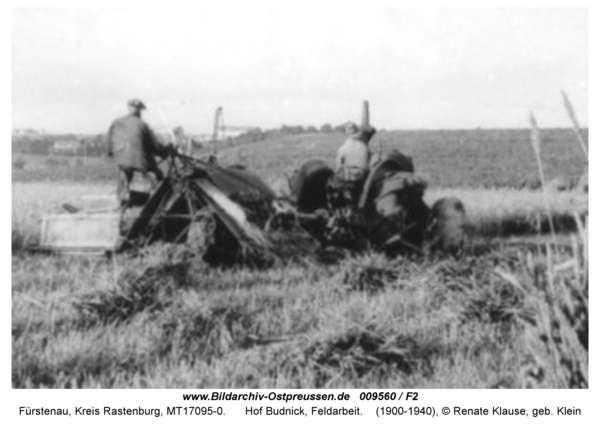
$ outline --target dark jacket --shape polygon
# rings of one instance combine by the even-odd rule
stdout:
[[[134,115],[128,115],[117,119],[111,125],[107,135],[108,153],[109,156],[114,156],[115,161],[118,165],[137,169],[144,172],[148,171],[152,171],[157,168],[155,156],[163,158],[168,154],[168,149],[159,142],[150,127],[140,118]]]

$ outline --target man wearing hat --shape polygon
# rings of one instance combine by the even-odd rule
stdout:
[[[371,153],[368,146],[369,141],[375,132],[374,128],[359,128],[354,122],[348,122],[345,127],[345,131],[347,138],[337,151],[336,162],[336,169],[339,177],[346,181],[356,181],[363,180],[368,172]]]
[[[362,122],[360,127],[353,122],[348,122],[345,126],[345,131],[347,138],[337,151],[336,162],[336,175],[337,179],[342,185],[350,191],[353,205],[357,203],[364,182],[368,174],[371,155],[368,144],[376,131],[369,123],[369,106],[367,101],[363,101]]]
[[[119,170],[119,176],[117,188],[117,196],[123,206],[127,205],[129,198],[129,186],[135,172],[141,172],[146,178],[151,171],[155,178],[154,185],[163,178],[163,174],[156,164],[155,155],[165,159],[169,152],[169,148],[160,144],[156,136],[147,123],[141,119],[141,111],[146,108],[143,102],[138,99],[133,99],[127,102],[129,114],[114,121],[110,126],[107,137],[108,147],[108,156],[114,158]]]

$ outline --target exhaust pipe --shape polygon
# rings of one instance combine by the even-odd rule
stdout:
[[[362,129],[370,127],[369,106],[369,104],[367,100],[363,101],[362,110],[362,114],[361,125]]]

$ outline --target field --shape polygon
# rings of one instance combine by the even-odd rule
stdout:
[[[381,132],[372,144],[376,150],[380,140],[383,152],[396,148],[413,157],[418,172],[429,179],[428,204],[449,193],[464,200],[472,226],[472,245],[462,257],[388,258],[374,252],[351,254],[339,262],[320,262],[312,258],[281,262],[269,269],[210,269],[187,246],[155,245],[139,255],[121,254],[110,259],[35,255],[26,249],[37,242],[40,215],[60,211],[63,203],[79,204],[92,193],[110,195],[114,190],[111,165],[98,158],[87,159],[87,165],[70,157],[70,165],[53,164],[44,158],[26,157],[24,169],[13,169],[12,280],[12,387],[221,388],[225,387],[498,388],[533,387],[560,388],[588,386],[587,233],[587,194],[575,191],[550,193],[551,213],[558,236],[549,236],[545,199],[536,185],[536,162],[525,131]],[[223,164],[244,163],[280,192],[285,193],[284,176],[308,158],[321,157],[331,162],[342,137],[338,135],[301,135],[233,147],[220,153]],[[544,162],[548,177],[563,175],[574,182],[587,166],[569,130],[552,130],[543,142]]]
[[[377,152],[380,146],[384,153],[394,149],[413,157],[417,172],[425,176],[432,187],[490,188],[507,187],[518,189],[539,186],[539,178],[527,128],[506,130],[474,130],[382,131],[376,134],[371,143],[372,149]],[[289,136],[225,148],[220,153],[224,163],[241,163],[260,174],[265,179],[275,180],[299,166],[308,158],[322,158],[332,163],[338,146],[343,142],[344,136],[340,134],[305,134]],[[53,159],[43,156],[13,153],[13,162],[20,158],[26,163],[22,169],[13,168],[13,182],[49,180],[54,181],[74,180],[94,182],[112,180],[114,175],[114,167],[103,158],[91,157],[87,159],[72,157],[57,157]],[[568,129],[543,130],[542,143],[544,147],[542,154],[546,175],[549,180],[561,175],[573,184],[587,168],[587,162],[572,131]],[[67,162],[69,167],[61,167],[61,163]]]

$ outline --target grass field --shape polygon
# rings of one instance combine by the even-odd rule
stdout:
[[[540,191],[518,190],[517,180],[535,179],[535,159],[518,131],[487,133],[482,145],[472,137],[477,131],[469,131],[464,138],[460,132],[404,132],[399,140],[384,139],[393,133],[380,133],[385,150],[393,146],[414,157],[417,171],[431,178],[426,200],[430,204],[441,196],[456,195],[465,202],[475,238],[487,248],[461,257],[389,259],[373,252],[350,255],[338,263],[326,264],[312,260],[283,262],[269,269],[210,269],[186,246],[155,245],[139,255],[119,254],[110,259],[35,255],[24,249],[39,240],[39,219],[43,214],[59,212],[63,203],[95,203],[89,195],[111,195],[114,190],[109,165],[96,158],[93,167],[48,165],[43,159],[30,158],[24,170],[13,170],[12,343],[12,387],[220,388],[225,387],[498,388],[533,387],[560,388],[588,386],[587,230],[576,218],[587,217],[588,195],[572,191],[550,194],[551,213],[560,234],[554,247],[547,233],[544,198]],[[265,141],[222,152],[223,163],[246,163],[275,187],[283,185],[282,175],[312,156],[332,160],[340,136],[297,136],[281,141]],[[553,172],[575,177],[585,168],[574,141],[552,138],[546,141]],[[450,134],[447,150],[438,149]]]
[[[563,319],[555,325],[554,320],[562,315],[559,301],[586,288],[576,270],[586,266],[578,263],[553,278],[553,285],[562,292],[554,295],[549,309],[542,298],[549,285],[539,264],[520,263],[518,252],[498,250],[483,256],[436,260],[390,260],[373,253],[352,256],[333,267],[316,263],[282,265],[266,270],[211,270],[180,247],[158,246],[139,257],[117,256],[111,260],[18,254],[13,256],[12,375],[13,387],[179,387],[186,388],[255,387],[360,387],[370,388],[405,387],[429,388],[552,387],[587,386],[587,339],[587,324],[580,299],[569,300],[575,322]],[[551,326],[569,339],[548,345]],[[569,371],[553,363],[557,355],[574,363]],[[580,258],[564,254],[561,263]]]
[[[432,187],[491,188],[502,187],[521,188],[539,185],[539,179],[535,165],[535,156],[529,138],[529,130],[471,130],[467,131],[398,131],[377,133],[370,143],[372,151],[378,152],[380,145],[383,154],[395,149],[413,158],[416,172],[424,176]],[[263,175],[289,173],[309,158],[321,158],[333,164],[336,150],[344,140],[344,135],[300,135],[288,137],[282,140],[269,140],[230,149],[224,152],[224,158],[228,161],[251,165],[253,169]],[[548,180],[562,175],[571,181],[576,181],[587,168],[587,163],[575,136],[571,131],[558,129],[543,131],[543,159]]]
[[[502,187],[520,188],[539,185],[534,153],[529,140],[529,130],[487,130],[383,131],[376,134],[370,144],[375,153],[381,148],[384,154],[395,148],[413,158],[417,172],[427,178],[431,187],[491,188]],[[335,153],[345,137],[340,134],[305,134],[267,140],[223,149],[219,155],[225,164],[239,163],[247,166],[266,179],[274,179],[291,172],[309,158],[321,158],[333,164]],[[26,162],[23,169],[13,169],[13,182],[48,180],[54,181],[69,180],[96,182],[102,180],[113,180],[115,166],[103,159],[91,157],[86,160],[73,157],[60,157],[53,162],[68,161],[68,167],[58,165],[50,166],[46,157],[13,153],[13,160],[22,159]],[[572,131],[568,129],[543,130],[543,159],[548,180],[561,175],[574,183],[587,168],[586,160]]]

